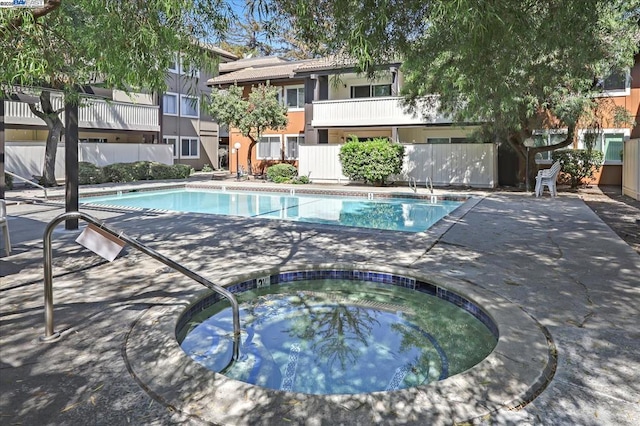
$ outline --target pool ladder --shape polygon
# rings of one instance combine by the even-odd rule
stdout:
[[[410,177],[408,181],[409,188],[413,190],[414,193],[417,193],[417,181],[414,177]],[[430,177],[427,177],[425,184],[426,188],[429,189],[430,193],[432,194],[434,193],[432,181]]]
[[[44,261],[45,330],[45,335],[40,339],[46,342],[58,340],[60,333],[54,331],[53,304],[52,261],[52,233],[56,225],[65,220],[72,219],[81,219],[98,227],[102,230],[134,247],[140,251],[196,281],[229,300],[232,309],[234,344],[232,360],[238,358],[239,350],[240,326],[238,302],[233,294],[226,289],[213,283],[180,264],[154,250],[122,232],[118,232],[97,219],[82,212],[67,212],[59,215],[50,221],[45,230],[43,239]]]

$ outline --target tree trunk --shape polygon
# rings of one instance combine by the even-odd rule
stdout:
[[[252,160],[252,152],[257,143],[257,140],[250,136],[248,136],[251,141],[249,146],[248,149],[247,157],[248,173],[252,175],[253,175]]]
[[[509,143],[518,154],[519,158],[519,168],[518,179],[526,185],[528,181],[528,187],[524,190],[531,191],[535,185],[535,178],[537,174],[537,165],[535,161],[535,154],[563,148],[569,146],[573,141],[575,130],[575,123],[567,124],[567,138],[563,141],[553,145],[549,145],[527,148],[524,144],[525,139],[529,136],[528,130],[517,133],[513,133],[507,138]],[[528,172],[528,180],[527,177],[527,170]]]
[[[64,132],[64,124],[60,118],[60,114],[64,109],[55,110],[51,102],[51,91],[43,90],[40,95],[40,101],[41,111],[37,109],[35,104],[28,104],[32,113],[43,120],[46,124],[48,129],[48,134],[46,142],[41,184],[48,187],[57,186],[57,182],[55,176],[55,168],[57,149],[59,143]]]

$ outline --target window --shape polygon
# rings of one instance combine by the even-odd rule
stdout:
[[[276,160],[281,158],[281,139],[280,135],[276,135],[272,136],[265,136],[261,137],[258,143],[258,159],[276,159]]]
[[[444,137],[437,137],[433,138],[427,138],[427,143],[430,144],[462,144],[475,143],[475,140],[473,138],[463,137],[450,137],[452,138]]]
[[[298,144],[304,144],[304,135],[291,135],[286,137],[285,152],[285,158],[289,160],[293,160],[298,159]]]
[[[624,148],[624,140],[630,138],[630,129],[604,129],[600,134],[596,135],[595,145],[592,149],[603,152],[604,163],[618,163],[622,160],[621,153]],[[579,146],[581,148],[586,148],[584,141],[586,132],[581,130]]]
[[[430,144],[449,144],[450,142],[449,138],[427,138],[427,143]]]
[[[391,85],[389,84],[382,84],[380,85],[373,85],[372,88],[372,96],[374,97],[378,97],[391,96]]]
[[[472,138],[460,137],[453,137],[450,139],[452,144],[461,144],[474,143],[474,141]]]
[[[178,148],[177,144],[178,138],[174,136],[164,136],[162,140],[163,145],[164,144],[168,144],[172,145],[173,158],[178,158]]]
[[[391,96],[391,84],[380,84],[376,85],[351,86],[351,98],[365,98],[374,97]]]
[[[365,142],[372,141],[378,139],[382,139],[388,141],[389,141],[389,138],[385,136],[381,136],[363,137],[359,137],[356,135],[354,135],[360,143],[361,142]],[[346,137],[347,142],[351,142],[355,140],[351,135]]]
[[[561,142],[565,140],[567,136],[565,130],[561,130],[557,131],[551,131],[547,132],[543,131],[538,132],[534,132],[533,136],[534,142],[534,147],[553,145]],[[536,154],[535,161],[551,161],[552,150]]]
[[[165,93],[163,96],[163,114],[168,115],[178,115],[178,95],[174,93]]]
[[[180,143],[180,158],[199,158],[199,137],[182,137]]]
[[[78,140],[81,143],[107,143],[107,139],[105,138],[83,138]]]
[[[621,161],[621,153],[624,149],[624,145],[625,135],[622,133],[605,133],[601,139],[601,146],[597,148],[602,150],[604,154],[604,162],[613,161]]]
[[[351,89],[351,98],[366,98],[370,97],[370,86],[366,85],[368,86],[352,86]]]
[[[300,86],[301,87],[289,87],[285,88],[285,98],[286,106],[290,109],[299,109],[304,108],[305,99],[304,92],[304,87]]]
[[[627,71],[619,71],[611,73],[608,77],[599,79],[596,85],[596,89],[601,95],[608,96],[624,96],[630,94],[629,75]]]
[[[174,55],[172,61],[172,62],[169,66],[168,70],[171,72],[178,73],[179,69],[178,60],[178,56],[176,55]]]
[[[181,103],[180,107],[181,107],[180,115],[184,117],[188,117],[199,118],[199,99],[196,97],[181,95]]]

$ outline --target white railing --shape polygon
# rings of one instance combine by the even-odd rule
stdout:
[[[80,143],[78,153],[79,160],[102,166],[109,164],[142,161],[153,161],[168,164],[173,164],[173,145],[159,144],[136,144],[114,143]],[[44,162],[45,142],[37,141],[30,142],[6,142],[5,151],[5,169],[21,176],[28,177],[41,175]],[[56,179],[64,180],[65,172],[65,144],[59,144],[56,155]]]
[[[86,98],[83,101],[78,110],[79,129],[110,129],[121,130],[160,131],[159,118],[159,107],[154,105],[147,105],[127,103]],[[28,104],[19,102],[5,101],[5,123],[20,125],[44,125],[43,121],[34,115],[30,110]],[[54,108],[58,109],[63,107],[62,98],[58,96],[52,96],[52,103]],[[60,116],[64,122],[64,112]]]
[[[313,116],[312,127],[359,126],[385,126],[451,123],[452,119],[437,113],[437,101],[426,102],[422,105],[419,113],[410,112],[403,106],[401,97],[381,97],[377,98],[351,99],[317,101],[313,101]]]
[[[420,185],[424,185],[430,180],[434,186],[466,186],[482,188],[492,188],[497,186],[498,179],[497,164],[497,150],[495,144],[486,143],[484,144],[405,144],[405,156],[403,168],[401,175],[391,177],[391,180],[409,182],[412,178]],[[317,182],[344,182],[349,180],[342,173],[342,169],[338,156],[341,145],[335,144],[321,145],[299,145],[299,175],[310,175],[311,180]]]
[[[160,131],[159,120],[159,107],[152,105],[145,105],[117,102],[108,102],[103,100],[93,99],[88,99],[79,109],[78,113],[79,117],[79,127],[84,128],[113,129],[131,130],[152,131]]]
[[[624,195],[640,200],[640,139],[633,139],[624,141],[622,180],[622,190]]]

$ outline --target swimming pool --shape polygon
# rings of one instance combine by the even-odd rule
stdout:
[[[464,203],[463,202],[437,199],[435,203],[430,200],[407,198],[385,198],[367,199],[355,197],[257,192],[237,191],[217,191],[186,188],[162,191],[136,192],[97,197],[81,198],[81,204],[137,209],[147,209],[273,219],[364,228],[410,232],[421,232],[426,230]]]

